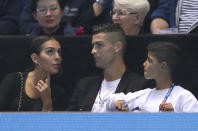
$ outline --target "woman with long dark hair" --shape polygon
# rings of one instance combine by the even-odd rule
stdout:
[[[57,40],[52,37],[48,36],[39,36],[33,40],[30,46],[30,57],[34,64],[33,68],[29,68],[26,72],[17,72],[8,74],[2,82],[0,86],[0,111],[45,111],[60,110],[64,110],[65,105],[64,100],[60,101],[59,97],[62,97],[62,94],[57,95],[58,92],[62,92],[66,93],[63,88],[57,85],[51,81],[51,77],[57,75],[60,71],[62,59],[61,52],[61,45]]]

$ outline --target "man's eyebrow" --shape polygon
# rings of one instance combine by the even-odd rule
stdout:
[[[91,44],[94,44],[105,43],[103,42],[105,41],[96,41]]]

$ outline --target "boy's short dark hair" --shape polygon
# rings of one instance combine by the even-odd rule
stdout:
[[[179,62],[180,60],[180,50],[178,46],[174,43],[170,42],[165,42],[159,41],[157,42],[153,42],[148,45],[147,50],[147,51],[152,53],[152,55],[159,61],[157,62],[161,62],[165,61],[166,62],[171,73],[172,74],[174,72],[175,68]]]

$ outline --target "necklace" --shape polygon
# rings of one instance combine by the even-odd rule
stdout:
[[[114,93],[120,81],[120,79],[110,82],[108,82],[104,80],[101,85],[101,88],[99,89],[98,96],[99,100],[99,104],[105,104],[105,102],[108,98],[110,95]]]

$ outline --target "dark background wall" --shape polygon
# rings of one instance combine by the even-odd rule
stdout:
[[[155,35],[157,36],[149,35],[144,36],[131,36],[127,38],[128,42],[125,58],[127,66],[133,71],[143,75],[143,68],[142,64],[146,58],[146,53],[147,55],[146,48],[147,44],[153,41],[168,41],[175,42],[181,49],[181,54],[182,62],[178,68],[178,73],[176,79],[177,83],[189,90],[198,98],[198,39],[198,35]],[[69,91],[73,91],[76,83],[80,78],[91,75],[101,72],[101,70],[96,68],[94,64],[93,58],[90,52],[92,47],[91,42],[91,36],[82,36],[80,37],[57,37],[61,44],[63,49],[63,63],[62,65],[64,74],[60,81],[64,83],[62,84],[69,85],[67,84],[73,85],[69,87],[67,86],[64,88],[69,88]],[[23,71],[29,66],[31,62],[27,54],[29,45],[32,39],[31,37],[15,36],[16,37],[10,36],[6,36],[0,37],[0,82],[4,78],[7,73],[12,72],[19,71]]]

